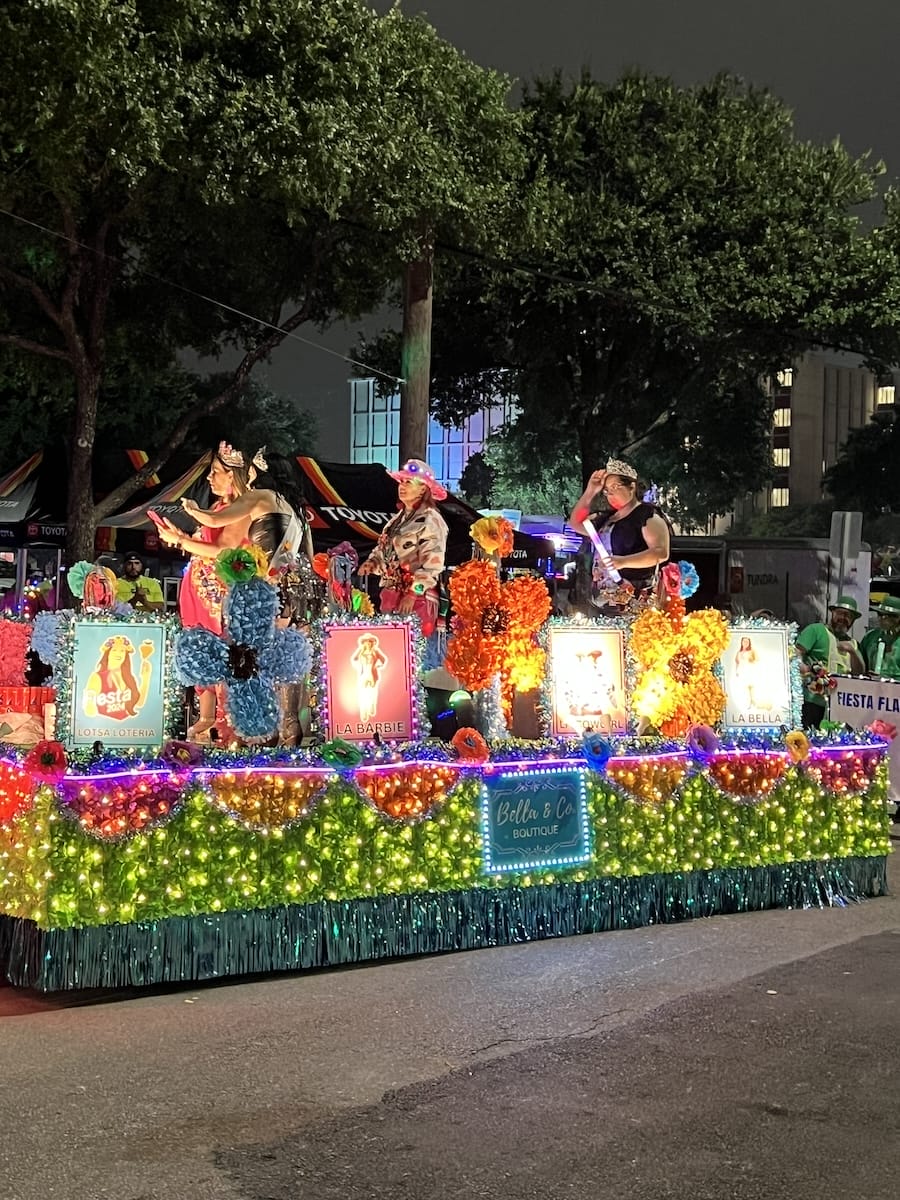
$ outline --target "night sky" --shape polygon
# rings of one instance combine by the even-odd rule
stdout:
[[[476,61],[521,80],[557,69],[576,75],[586,65],[595,77],[611,82],[631,67],[668,76],[685,85],[700,82],[726,70],[778,94],[793,109],[798,137],[825,142],[837,136],[854,155],[869,151],[887,163],[889,177],[900,179],[900,0],[533,0],[401,0],[406,13],[424,13],[440,34]],[[283,345],[259,377],[315,412],[347,413],[347,368],[336,358],[296,342]],[[346,420],[320,417],[321,457],[348,460]],[[322,343],[345,354],[354,340],[355,327],[332,329]],[[384,12],[391,7],[390,0],[372,0],[373,7]]]

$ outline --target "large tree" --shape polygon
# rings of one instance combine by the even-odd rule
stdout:
[[[900,512],[900,420],[892,410],[884,413],[878,413],[866,426],[850,431],[837,461],[825,475],[826,488],[838,509],[861,511],[869,519],[884,513]]]
[[[529,178],[542,186],[523,190],[522,237],[515,260],[463,258],[449,249],[434,333],[433,400],[438,417],[457,422],[482,404],[484,371],[503,370],[512,379],[524,432],[531,437],[553,427],[560,446],[572,445],[583,478],[610,454],[625,454],[673,487],[682,515],[696,519],[727,508],[736,492],[757,487],[765,479],[770,406],[760,381],[815,344],[840,344],[883,358],[893,352],[898,311],[898,259],[895,242],[865,232],[857,211],[874,197],[880,165],[853,159],[838,143],[820,147],[796,140],[789,111],[777,98],[724,76],[697,88],[677,88],[670,80],[631,75],[610,86],[585,76],[570,85],[556,75],[527,87],[522,103]]]
[[[521,121],[508,104],[509,80],[464,60],[424,22],[415,20],[395,24],[397,70],[391,94],[389,115],[395,127],[398,143],[404,147],[404,162],[423,184],[404,220],[411,247],[401,278],[402,325],[397,366],[401,375],[399,446],[400,459],[425,456],[429,413],[435,246],[444,240],[476,250],[504,246],[510,234],[511,201],[520,185],[526,160],[518,134]]]
[[[253,367],[299,326],[368,312],[417,251],[416,221],[432,207],[466,212],[462,164],[444,195],[438,146],[448,142],[435,116],[434,88],[451,89],[454,70],[473,86],[478,73],[422,26],[394,12],[380,19],[359,0],[158,0],[32,0],[27,4],[0,4],[0,170],[0,349],[56,367],[54,400],[66,409],[70,425],[69,554],[90,557],[95,526],[121,503],[185,440],[194,423],[239,395]],[[91,489],[91,462],[102,417],[99,408],[108,377],[142,361],[148,375],[171,367],[176,350],[189,347],[210,356],[229,345],[243,352],[228,385],[169,422],[161,411],[153,455],[144,470],[95,504]],[[467,115],[483,136],[478,164],[487,161],[486,144],[501,127],[500,86],[492,86],[497,103],[480,126],[474,108]],[[485,185],[474,208],[491,200]]]

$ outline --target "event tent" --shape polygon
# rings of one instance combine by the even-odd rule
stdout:
[[[66,527],[64,514],[65,504],[65,489],[60,487],[58,465],[48,461],[44,449],[33,454],[23,463],[0,479],[0,550],[19,549],[30,545],[63,546],[65,542]]]
[[[327,549],[345,540],[354,545],[361,557],[368,554],[384,526],[397,509],[397,484],[381,464],[341,464],[321,461],[307,456],[298,456],[297,460],[315,547],[319,549]],[[472,557],[472,543],[468,531],[480,514],[464,501],[452,494],[438,504],[449,530],[446,562],[449,566],[456,565]],[[526,567],[548,573],[552,571],[554,548],[552,541],[515,531],[513,553],[503,561],[506,567]]]

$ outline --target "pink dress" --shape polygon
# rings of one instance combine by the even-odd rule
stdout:
[[[222,604],[227,587],[218,579],[215,570],[215,561],[194,556],[190,559],[180,585],[178,599],[181,622],[185,628],[199,626],[221,636],[222,632]],[[202,526],[194,536],[196,540],[212,544],[218,542],[223,529]]]

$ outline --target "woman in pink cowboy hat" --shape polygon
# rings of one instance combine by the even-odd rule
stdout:
[[[382,613],[416,614],[420,620],[423,634],[427,637],[434,631],[438,613],[438,580],[444,565],[448,529],[435,501],[446,498],[447,491],[436,479],[432,468],[422,460],[410,459],[400,470],[388,473],[398,482],[400,510],[385,526],[374,549],[359,569],[359,575],[376,574],[381,580],[380,609]]]

